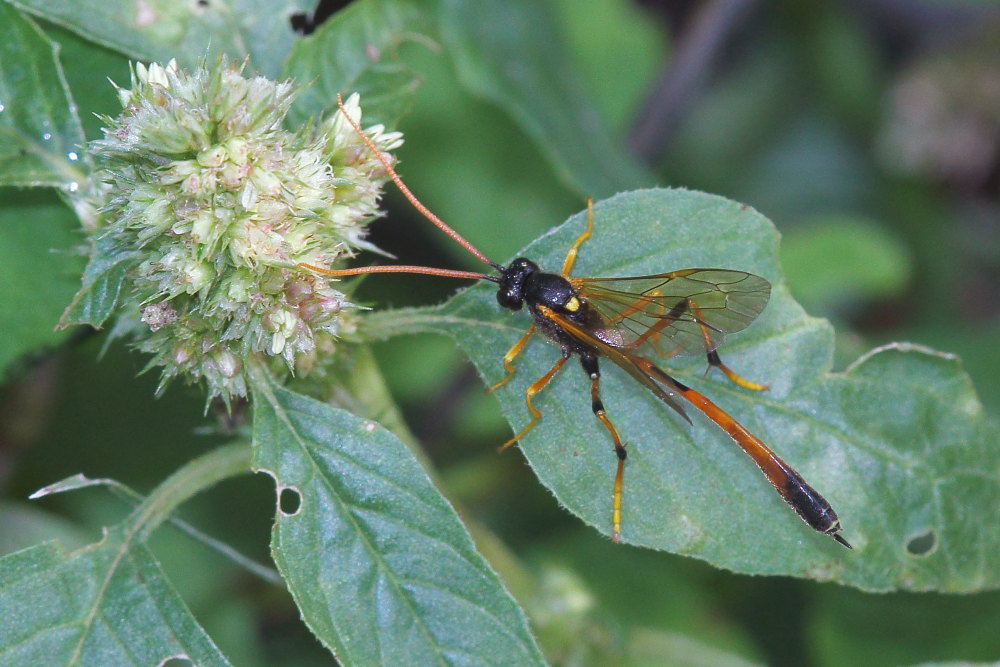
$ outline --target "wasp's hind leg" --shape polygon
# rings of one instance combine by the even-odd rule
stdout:
[[[564,355],[552,366],[548,372],[528,387],[525,393],[525,402],[532,417],[531,421],[519,432],[509,440],[499,447],[499,451],[505,450],[526,435],[538,422],[543,414],[532,405],[532,398],[547,385],[563,366],[569,358],[569,355]],[[526,340],[526,337],[521,340]]]
[[[708,328],[702,318],[696,302],[688,299],[688,304],[700,327],[706,349],[706,353],[709,369],[713,367],[723,372],[730,381],[744,388],[756,391],[763,391],[769,389],[768,385],[753,382],[742,377],[723,363],[711,339]]]
[[[763,391],[769,389],[769,385],[757,383],[746,379],[737,374],[725,364],[721,360],[716,350],[708,350],[707,357],[710,367],[715,367],[722,371],[727,377],[731,381],[744,388],[756,391]]]
[[[623,478],[624,466],[627,456],[627,451],[614,425],[607,416],[600,395],[600,375],[597,356],[590,354],[581,354],[581,363],[591,380],[592,411],[610,433],[614,443],[614,450],[618,460],[613,492],[612,513],[613,542],[617,543],[620,539]]]

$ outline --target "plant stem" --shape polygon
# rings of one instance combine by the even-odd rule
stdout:
[[[386,309],[367,314],[362,321],[359,334],[367,341],[384,341],[399,335],[422,333],[437,333],[446,335],[457,325],[474,325],[498,328],[507,328],[494,322],[442,313],[440,307],[421,307],[417,308]]]
[[[145,541],[159,525],[169,518],[175,509],[187,499],[227,478],[251,472],[251,450],[247,443],[235,443],[223,446],[191,461],[174,473],[163,482],[136,508],[131,519],[135,536],[141,542]]]

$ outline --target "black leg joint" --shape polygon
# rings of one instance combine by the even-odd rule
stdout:
[[[593,354],[580,354],[580,362],[587,375],[592,378],[601,376],[600,375],[597,355]]]

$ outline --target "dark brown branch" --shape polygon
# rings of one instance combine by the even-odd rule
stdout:
[[[755,0],[708,0],[695,11],[680,34],[670,60],[636,120],[629,137],[629,148],[632,153],[650,164],[662,153],[669,139],[693,101],[721,51],[721,47],[755,4]]]

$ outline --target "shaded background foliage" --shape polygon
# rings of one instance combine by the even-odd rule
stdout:
[[[374,75],[410,93],[378,105],[407,134],[400,167],[414,191],[494,258],[506,258],[581,207],[582,199],[652,182],[702,189],[750,204],[775,222],[783,235],[782,258],[792,292],[811,314],[829,317],[836,325],[838,368],[879,342],[910,340],[960,354],[992,416],[1000,411],[998,336],[1000,295],[1000,92],[1000,11],[988,3],[804,2],[631,3],[622,1],[477,3],[443,0],[439,3],[360,3],[326,21],[364,21],[366,12],[388,18],[365,38],[393,59]],[[637,662],[737,659],[774,663],[901,664],[932,660],[990,660],[1000,658],[1000,598],[995,592],[959,597],[902,593],[876,596],[807,581],[737,577],[676,556],[618,547],[565,514],[513,451],[498,457],[492,447],[509,436],[498,410],[450,339],[410,335],[376,345],[376,355],[411,427],[425,445],[447,495],[500,538],[490,554],[529,613],[552,661],[592,661],[625,653]],[[147,490],[181,464],[225,437],[217,429],[205,430],[198,391],[178,387],[154,402],[155,377],[136,375],[144,361],[115,345],[97,362],[104,334],[51,333],[51,326],[76,287],[81,267],[76,220],[50,191],[4,189],[1,213],[7,240],[0,248],[0,275],[4,280],[0,478],[6,503],[0,518],[3,553],[58,535],[72,545],[94,540],[97,527],[120,517],[122,507],[96,490],[53,498],[42,508],[20,502],[36,488],[77,471],[124,480]],[[164,528],[151,547],[208,632],[237,664],[324,664],[329,657],[300,624],[292,600],[184,536]],[[236,479],[184,506],[183,517],[263,561],[274,493],[266,477]],[[53,21],[40,25],[61,47],[60,61],[80,109],[112,114],[116,99],[105,78],[126,81],[128,45],[97,46]],[[373,242],[414,264],[472,266],[390,192],[387,218],[375,224]],[[365,280],[359,295],[383,305],[434,304],[455,291],[450,281],[406,277]],[[589,137],[560,135],[561,114],[590,114],[608,125],[636,151],[634,162]],[[504,36],[524,30],[540,68],[527,72],[504,68]],[[279,74],[286,64],[269,59],[282,45],[259,43],[254,58]],[[16,248],[41,242],[55,251],[43,262],[21,257]],[[311,71],[300,41],[287,64],[289,71]],[[457,31],[454,24],[479,18],[484,34]],[[293,22],[305,32],[322,17],[302,12]],[[100,122],[84,112],[84,135],[97,138]],[[202,52],[208,37],[192,32],[186,49]],[[997,530],[995,517],[984,517],[984,530]],[[301,38],[289,28],[284,48]],[[441,34],[424,28],[438,16]],[[329,100],[320,77],[312,88]]]

